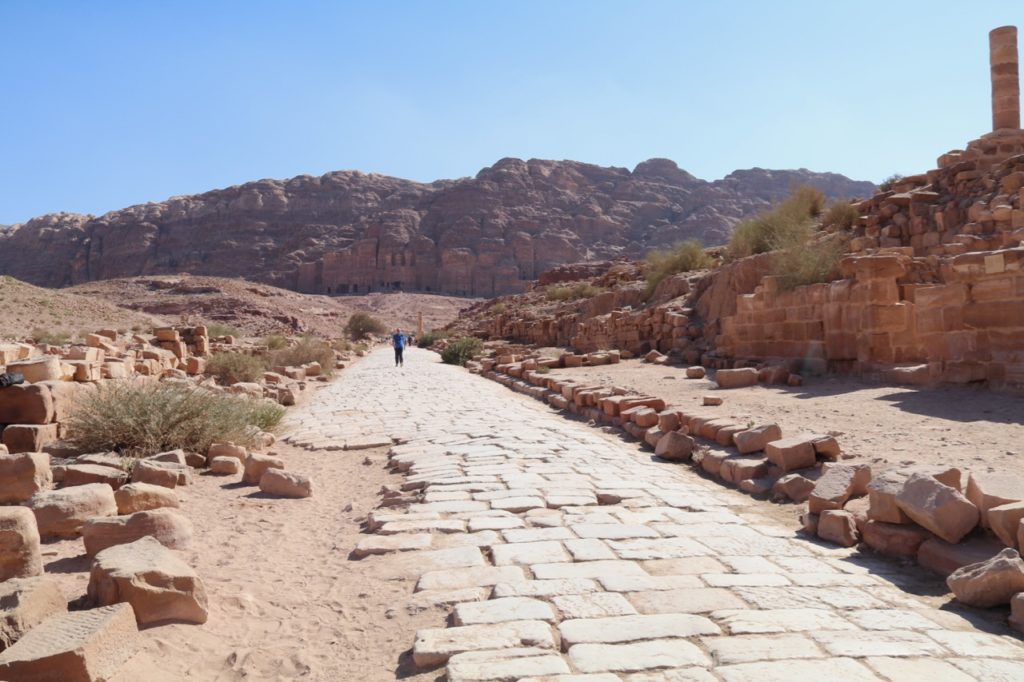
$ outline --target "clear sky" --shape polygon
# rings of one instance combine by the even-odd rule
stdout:
[[[570,159],[629,168],[649,157],[667,157],[701,178],[716,179],[739,167],[808,168],[877,181],[895,172],[908,174],[933,168],[936,156],[990,130],[987,31],[1008,23],[1024,24],[1021,0],[932,0],[927,2],[582,0],[226,1],[0,0],[0,223],[14,223],[51,211],[95,213],[257,179],[355,169],[423,180],[469,176],[504,156]]]

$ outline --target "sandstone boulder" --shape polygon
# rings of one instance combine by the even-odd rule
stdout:
[[[51,391],[45,386],[33,384],[21,384],[0,388],[0,424],[45,424],[54,421],[54,406]]]
[[[78,536],[84,523],[90,519],[116,515],[117,507],[112,489],[108,484],[95,483],[85,485],[38,493],[29,500],[28,505],[32,510],[36,519],[40,536],[45,539],[51,537],[73,538]]]
[[[147,460],[139,460],[132,469],[132,482],[141,482],[171,488],[181,485],[188,485],[192,479],[192,469],[187,465],[170,462]]]
[[[758,371],[753,368],[741,368],[737,369],[721,369],[716,372],[714,379],[721,389],[732,389],[753,386],[758,383]]]
[[[174,549],[184,549],[188,547],[192,538],[193,527],[188,518],[176,511],[166,508],[161,508],[133,513],[128,515],[94,519],[85,523],[81,530],[87,554],[93,555],[115,545],[127,544],[146,536],[151,536],[167,547]]]
[[[1024,517],[1024,502],[1016,502],[992,507],[988,511],[989,526],[995,535],[1008,547],[1017,548],[1018,539],[1017,535],[1021,521]]]
[[[118,515],[128,515],[136,512],[169,507],[179,508],[180,504],[176,493],[171,489],[165,487],[139,482],[126,484],[114,492]]]
[[[12,646],[0,654],[0,679],[33,682],[96,682],[113,679],[119,669],[138,649],[140,639],[132,608],[127,603],[100,608],[59,614],[50,618],[31,630]]]
[[[12,454],[0,453],[0,504],[8,504],[25,502],[38,492],[49,489],[52,485],[52,476],[49,455],[42,453],[28,453]]]
[[[210,459],[221,456],[229,456],[237,458],[243,465],[248,454],[246,448],[230,442],[212,443],[207,453],[207,458]]]
[[[287,472],[282,469],[270,468],[265,471],[259,482],[259,486],[262,492],[275,496],[293,498],[303,498],[311,496],[313,491],[313,480],[308,476],[292,472]]]
[[[1008,622],[1010,626],[1019,632],[1024,633],[1024,593],[1020,593],[1011,598],[1010,604],[1011,612]]]
[[[149,461],[170,463],[182,466],[187,466],[188,464],[184,450],[179,449],[159,453],[145,457],[144,460]]]
[[[871,480],[868,486],[869,509],[868,514],[869,518],[881,522],[892,524],[908,524],[912,521],[899,506],[896,501],[906,482],[907,477],[904,473],[894,470],[883,472]]]
[[[910,476],[896,499],[898,506],[913,520],[948,542],[957,543],[978,524],[979,518],[978,509],[957,490],[943,484],[928,474],[916,473]]]
[[[913,523],[899,524],[887,523],[870,519],[860,527],[864,543],[871,547],[878,552],[890,556],[911,559],[916,557],[922,544],[934,537],[930,532]]]
[[[972,537],[955,544],[948,543],[938,538],[930,538],[921,544],[917,556],[917,561],[920,566],[945,576],[949,575],[961,568],[969,565],[987,561],[995,556],[1006,548],[996,540],[985,537]]]
[[[813,437],[797,436],[773,441],[766,444],[764,449],[768,460],[780,468],[784,473],[799,469],[813,467],[816,463],[815,451],[813,445]]]
[[[994,507],[1024,501],[1024,476],[1010,472],[1002,471],[997,473],[971,473],[967,482],[966,497],[979,509],[983,527],[989,527],[988,516],[988,510]]]
[[[686,369],[686,378],[691,379],[701,379],[705,377],[706,372],[704,367],[700,366],[691,366]]]
[[[822,511],[819,517],[817,528],[818,537],[845,547],[855,546],[859,539],[859,533],[852,513],[842,510],[830,509]]]
[[[692,437],[679,431],[671,431],[664,434],[662,438],[658,441],[655,451],[656,456],[673,461],[688,461],[692,456],[695,442]]]
[[[9,452],[14,453],[39,452],[48,445],[56,441],[58,437],[58,424],[11,424],[2,430],[2,441]]]
[[[242,472],[242,463],[238,458],[231,456],[218,456],[212,458],[209,463],[209,468],[211,473],[221,475],[234,475]]]
[[[128,475],[126,471],[96,464],[76,464],[65,466],[63,482],[66,487],[82,485],[93,483],[106,483],[116,490],[127,481]]]
[[[152,537],[143,537],[130,543],[113,546],[98,553],[92,565],[88,587],[88,596],[95,605],[102,606],[126,602],[132,606],[139,626],[166,621],[174,621],[200,624],[206,622],[208,615],[206,590],[203,583],[193,570],[179,556]]]
[[[833,464],[825,467],[823,475],[819,478],[808,500],[809,510],[813,513],[820,513],[829,510],[842,509],[849,498],[864,494],[871,479],[871,471],[869,465],[855,465]]]
[[[799,474],[793,473],[782,476],[776,481],[772,487],[773,495],[780,498],[787,499],[798,503],[806,501],[810,496],[815,487],[815,482]]]
[[[0,582],[13,578],[29,577],[39,575],[43,572],[40,545],[40,537],[34,516],[30,510],[24,507],[0,507]]]
[[[736,433],[733,437],[734,443],[738,451],[742,454],[747,454],[764,450],[767,443],[782,439],[782,432],[780,427],[776,424],[772,423],[750,428]]]
[[[265,471],[272,468],[279,469],[285,469],[284,461],[279,458],[268,455],[263,455],[255,453],[250,453],[246,458],[242,481],[252,485],[258,485]]]
[[[59,380],[63,378],[63,374],[59,357],[54,355],[45,355],[45,356],[12,362],[7,364],[7,371],[20,373],[24,375],[25,381],[29,383],[35,383],[50,380]]]
[[[57,581],[53,577],[40,575],[35,577],[9,579],[0,583],[0,652],[11,646],[32,628],[38,625],[47,618],[67,611],[67,601]]]
[[[1024,591],[1024,562],[1016,550],[1008,548],[988,560],[962,567],[951,574],[947,579],[947,584],[956,597],[958,601],[975,607],[986,608],[1009,603],[1013,595]]]

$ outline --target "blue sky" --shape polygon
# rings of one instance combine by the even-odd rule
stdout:
[[[936,156],[990,130],[987,30],[1024,19],[1020,0],[902,2],[577,0],[431,0],[338,2],[262,1],[153,2],[0,0],[0,224],[58,211],[96,213],[261,178],[354,169],[424,180],[469,176],[504,156],[568,159],[628,167],[650,157],[668,157],[699,177],[715,179],[739,167],[809,168],[877,181],[894,172],[914,173],[933,167]]]

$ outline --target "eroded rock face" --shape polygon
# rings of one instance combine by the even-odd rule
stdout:
[[[713,182],[701,181],[665,159],[646,160],[632,171],[568,161],[523,160],[506,158],[470,178],[426,184],[350,171],[263,181],[126,208],[97,217],[57,213],[38,217],[0,236],[0,273],[45,286],[58,286],[99,279],[182,272],[252,279],[314,293],[358,293],[395,289],[489,296],[518,292],[540,273],[560,264],[620,257],[642,258],[651,247],[667,246],[684,238],[698,237],[708,244],[725,243],[731,226],[787,196],[794,185],[812,184],[832,199],[870,196],[875,186],[836,175],[796,171],[743,170]]]

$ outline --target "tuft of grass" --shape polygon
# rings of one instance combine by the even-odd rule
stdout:
[[[824,196],[819,190],[806,186],[802,186],[795,189],[789,197],[777,206],[737,225],[734,229],[725,251],[726,260],[732,261],[752,255],[786,248],[806,242],[814,232],[815,221],[823,212],[825,203]]]
[[[268,365],[272,367],[277,366],[297,366],[312,362],[318,362],[321,366],[323,373],[329,375],[333,372],[335,364],[334,350],[329,342],[315,337],[308,336],[302,338],[296,345],[279,349],[270,354],[267,359]]]
[[[269,350],[273,351],[282,349],[288,347],[288,339],[281,335],[269,335],[262,340],[262,344],[266,346]]]
[[[266,369],[264,362],[259,358],[241,353],[225,352],[220,352],[212,355],[207,362],[206,373],[216,378],[221,385],[229,385],[239,382],[253,382],[259,380]]]
[[[482,348],[482,343],[480,339],[469,337],[463,337],[451,341],[442,351],[441,355],[443,363],[463,366],[477,354],[481,352]]]
[[[504,313],[508,310],[508,306],[505,302],[500,302],[492,305],[487,309],[486,314],[491,315],[496,315]]]
[[[430,348],[437,341],[446,338],[446,333],[439,330],[429,330],[417,339],[417,345],[421,348]]]
[[[345,329],[346,334],[353,340],[357,341],[362,340],[374,335],[378,335],[386,333],[387,329],[386,325],[380,320],[366,312],[357,312],[352,314],[346,324]]]
[[[213,323],[206,326],[209,337],[233,336],[237,338],[244,336],[243,332],[232,326],[220,323]]]
[[[71,341],[72,337],[70,333],[65,331],[53,331],[40,328],[35,328],[31,334],[31,338],[35,343],[59,346],[65,345]]]
[[[176,448],[202,453],[207,451],[212,442],[228,440],[250,446],[254,439],[254,427],[266,430],[277,425],[285,409],[262,400],[229,395],[182,383],[164,382],[143,384],[129,381],[111,381],[99,384],[96,390],[84,395],[74,407],[69,420],[69,430],[74,441],[86,451],[115,451],[127,457],[140,457]]]
[[[800,286],[830,281],[836,278],[840,261],[847,250],[849,239],[843,232],[821,236],[803,243],[772,253],[771,271],[778,279],[779,289],[788,290]]]
[[[879,191],[884,192],[891,190],[894,184],[903,179],[903,175],[896,173],[894,173],[883,180],[879,185]]]
[[[564,286],[552,285],[545,288],[545,296],[547,300],[556,301],[564,301],[590,298],[605,291],[604,288],[588,283],[579,283],[572,286]]]
[[[853,203],[845,201],[840,201],[831,205],[824,213],[822,217],[822,229],[830,232],[839,231],[849,231],[855,226],[860,216],[857,208]]]
[[[647,254],[645,267],[646,289],[646,296],[650,297],[660,283],[667,277],[679,273],[708,268],[712,265],[713,259],[704,252],[702,244],[697,239],[689,239],[678,243],[668,249],[654,250]]]

